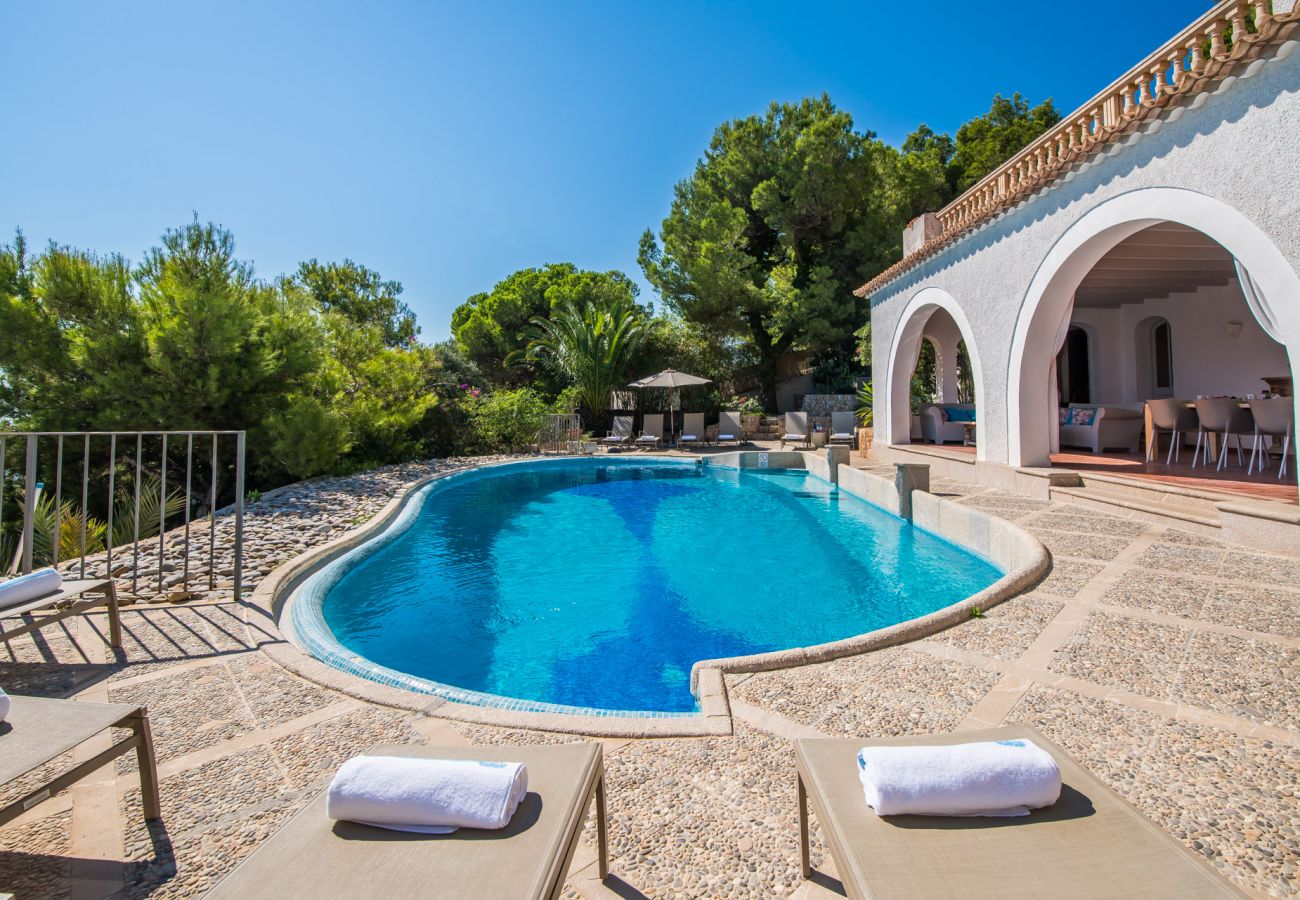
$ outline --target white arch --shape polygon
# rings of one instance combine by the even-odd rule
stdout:
[[[887,369],[888,379],[884,400],[884,417],[877,417],[877,426],[883,421],[885,428],[882,442],[888,445],[910,443],[911,422],[909,389],[914,366],[926,323],[937,308],[946,311],[956,324],[966,345],[971,364],[977,404],[983,399],[984,385],[980,357],[966,313],[951,294],[937,287],[926,287],[914,295],[907,304],[894,331]],[[987,441],[977,441],[977,460],[986,459]],[[905,365],[907,369],[900,376],[899,367]]]
[[[1055,243],[1038,268],[1021,304],[1014,332],[1007,383],[1008,419],[1008,463],[1014,466],[1047,464],[1050,437],[1047,417],[1053,414],[1049,397],[1048,372],[1057,337],[1072,309],[1074,290],[1099,259],[1116,244],[1140,230],[1161,222],[1175,222],[1202,232],[1224,246],[1246,268],[1262,295],[1273,300],[1279,336],[1292,362],[1300,358],[1300,305],[1293,298],[1300,297],[1300,278],[1270,238],[1240,212],[1221,201],[1195,191],[1175,188],[1143,188],[1124,193],[1099,204],[1074,223]]]

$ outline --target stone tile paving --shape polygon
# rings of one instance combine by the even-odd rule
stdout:
[[[1149,817],[1205,857],[1226,876],[1242,885],[1276,897],[1296,894],[1297,848],[1300,838],[1300,751],[1295,746],[1246,738],[1216,728],[1180,723],[1118,704],[1037,686],[1012,711],[1007,721],[1033,725],[1067,749],[1080,762],[1102,778]]]
[[[12,823],[0,832],[0,881],[5,892],[20,898],[27,897],[60,900],[71,896],[71,863],[72,849],[70,837],[71,811],[64,811],[26,823]]]
[[[1006,601],[985,612],[982,618],[973,619],[959,628],[952,628],[929,638],[931,642],[944,644],[968,651],[1006,660],[1015,660],[1024,653],[1049,621],[1065,607],[1063,603],[1031,591]]]
[[[1030,526],[1055,555],[1052,572],[1034,589],[927,641],[930,649],[901,646],[815,666],[728,678],[733,699],[763,710],[765,718],[736,718],[731,737],[605,741],[613,868],[623,897],[764,897],[788,895],[800,889],[789,733],[811,729],[829,736],[921,733],[958,728],[1012,664],[1034,677],[1005,720],[1036,725],[1234,882],[1258,894],[1295,897],[1300,853],[1300,711],[1297,707],[1296,562],[1076,506],[1024,499],[978,485],[935,479],[934,490]],[[0,654],[0,686],[22,685],[54,697],[72,692],[149,704],[162,767],[163,823],[148,828],[143,822],[133,760],[125,760],[116,777],[119,821],[103,823],[120,837],[124,897],[198,897],[308,801],[342,760],[377,743],[420,743],[430,724],[476,744],[579,740],[576,736],[445,723],[347,698],[282,671],[255,650],[270,634],[247,636],[238,604],[131,607],[125,614],[126,648],[114,659],[85,631],[50,629],[41,642],[20,638]],[[331,538],[380,508],[399,485],[450,464],[430,463],[296,485],[250,507],[247,574],[253,581],[299,551]],[[0,830],[0,884],[35,896],[68,897],[72,861],[78,854],[67,804],[81,802],[75,793],[41,805]],[[1099,698],[1109,686],[1171,703],[1166,715],[1048,686],[1063,673],[1084,680]],[[1172,717],[1180,709],[1225,715],[1215,728]],[[1045,631],[1069,606],[1080,625],[1071,633]],[[565,897],[588,896],[595,887],[589,880],[569,884]],[[814,823],[814,864],[824,865],[822,844]],[[1250,735],[1255,723],[1273,728],[1271,741]],[[1056,652],[1039,644],[1050,633]]]

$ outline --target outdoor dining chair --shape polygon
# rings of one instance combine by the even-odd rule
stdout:
[[[1259,462],[1258,472],[1263,472],[1266,458],[1271,462],[1271,456],[1267,444],[1262,443],[1261,438],[1266,437],[1282,440],[1278,478],[1283,478],[1286,473],[1295,426],[1295,409],[1293,399],[1287,396],[1263,399],[1251,399],[1249,404],[1254,423],[1253,445],[1247,472],[1249,476],[1258,454]]]
[[[1196,451],[1193,457],[1193,467],[1198,463],[1196,453],[1200,453],[1202,461],[1208,466],[1210,462],[1211,444],[1210,435],[1223,435],[1215,469],[1220,471],[1226,464],[1229,440],[1235,434],[1238,466],[1244,463],[1241,441],[1241,435],[1253,433],[1254,423],[1250,410],[1241,408],[1240,401],[1233,398],[1204,398],[1194,401],[1199,422]]]
[[[1196,410],[1187,406],[1185,401],[1173,398],[1147,399],[1146,404],[1152,419],[1152,438],[1147,448],[1146,462],[1153,461],[1158,451],[1158,439],[1161,432],[1170,433],[1171,441],[1166,460],[1166,465],[1179,461],[1181,443],[1183,434],[1198,429],[1199,421]]]

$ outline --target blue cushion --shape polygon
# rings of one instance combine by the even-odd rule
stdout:
[[[972,422],[976,421],[976,409],[957,408],[949,407],[945,409],[947,420],[954,422]]]

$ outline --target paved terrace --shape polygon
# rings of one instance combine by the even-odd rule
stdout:
[[[706,739],[606,740],[614,885],[622,896],[697,897],[831,896],[838,885],[814,828],[814,859],[824,876],[806,885],[799,878],[790,737],[922,733],[1011,722],[1034,724],[1234,882],[1260,895],[1296,895],[1300,833],[1300,561],[1205,540],[1171,529],[955,482],[936,482],[934,489],[1022,524],[1041,538],[1054,555],[1053,572],[1035,589],[931,639],[827,664],[730,678],[735,735]],[[163,824],[148,830],[142,822],[133,759],[124,761],[0,829],[0,887],[21,897],[198,896],[322,789],[337,764],[377,742],[446,743],[554,742],[571,737],[465,725],[367,704],[290,675],[258,652],[274,632],[234,602],[198,602],[129,607],[124,614],[124,656],[105,656],[103,616],[74,620],[0,650],[0,684],[15,692],[148,704],[160,759]],[[251,507],[249,568],[262,573],[377,511],[401,484],[448,464],[432,463],[295,486]],[[566,896],[601,896],[590,845],[575,859]],[[753,590],[768,589],[754,572]]]

